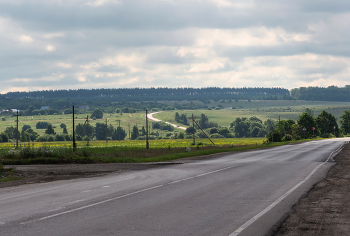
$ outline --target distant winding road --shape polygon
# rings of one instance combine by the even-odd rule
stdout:
[[[349,139],[344,138],[308,142],[265,149],[229,154],[225,154],[205,160],[195,161],[184,161],[180,164],[166,165],[154,169],[116,173],[105,176],[48,183],[34,184],[0,189],[0,236],[37,235],[53,236],[62,235],[88,236],[97,235],[152,236],[173,236],[184,235],[201,236],[206,235],[210,236],[263,235],[269,234],[290,210],[293,204],[317,182],[323,178],[334,163],[332,158]]]
[[[154,114],[159,113],[161,112],[156,112],[148,114],[148,118],[153,121],[157,122],[162,121],[158,119],[153,116]],[[186,127],[184,127],[177,125],[167,122],[164,123],[171,125],[176,128],[184,130],[186,130]]]

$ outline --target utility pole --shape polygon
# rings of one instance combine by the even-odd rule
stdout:
[[[146,149],[149,149],[148,132],[148,116],[147,118],[148,114],[148,112],[146,109]]]
[[[130,123],[128,123],[129,131],[129,140],[131,136],[130,134],[131,130],[130,132]]]
[[[106,120],[106,146],[108,142],[107,137],[107,129],[108,131],[107,122],[107,117]]]
[[[75,131],[75,127],[74,120],[75,122],[74,114],[75,116],[74,107],[73,105],[73,113],[72,111],[73,117],[72,116],[73,120],[73,151],[76,152],[76,146]]]
[[[193,145],[195,145],[195,138],[194,125],[194,117],[192,112],[192,117],[193,131]]]
[[[279,131],[280,129],[280,115],[279,117]]]
[[[86,119],[87,123],[87,146],[89,146],[89,138],[90,140],[89,133],[89,120],[87,115],[87,121]]]
[[[16,115],[13,115],[17,117],[16,122],[16,147],[18,150],[18,131],[19,133],[18,128],[18,117],[20,116],[18,112],[18,109]]]
[[[121,130],[120,125],[120,120],[115,120],[119,122],[119,129],[118,130],[119,140],[120,142],[120,128]]]

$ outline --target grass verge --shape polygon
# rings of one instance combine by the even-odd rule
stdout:
[[[186,151],[186,148],[182,147],[170,148],[172,147],[164,148],[150,149],[140,148],[116,147],[89,147],[79,148],[75,154],[71,148],[43,147],[36,148],[34,147],[28,147],[16,150],[12,149],[9,149],[3,154],[2,163],[7,165],[26,164],[44,164],[91,163],[129,163],[152,162],[164,162],[183,158],[199,156],[203,156],[227,152],[236,152],[263,148],[267,148],[289,144],[304,142],[309,140],[300,140],[298,141],[294,141],[262,144],[238,145],[208,146],[195,146],[191,148],[191,151]]]

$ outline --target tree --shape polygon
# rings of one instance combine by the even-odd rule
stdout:
[[[272,131],[270,130],[274,129],[276,122],[273,120],[269,118],[270,119],[267,119],[264,123],[265,128],[267,132]]]
[[[102,119],[103,118],[103,114],[102,110],[98,109],[96,109],[91,115],[92,120],[94,118],[98,119]]]
[[[27,137],[26,132],[22,129],[20,137],[20,141],[22,142],[26,142],[27,141]]]
[[[178,123],[180,123],[180,116],[178,112],[176,112],[175,115],[175,121]]]
[[[46,122],[42,122],[44,121],[40,122],[37,122],[36,127],[36,129],[47,129],[47,128],[50,123]]]
[[[97,122],[95,128],[95,135],[97,140],[105,140],[106,138],[106,130],[107,132],[107,137],[112,137],[112,134],[114,130],[114,127],[112,125],[108,125],[106,128],[106,124],[105,123],[101,123]],[[105,129],[107,128],[107,130]]]
[[[337,122],[335,116],[330,113],[329,113],[324,110],[316,117],[316,122],[317,126],[320,130],[320,132],[321,134],[332,133],[335,131],[337,135],[339,135],[339,131]],[[337,128],[334,131],[333,127]]]
[[[46,134],[52,135],[50,134],[54,135],[56,134],[56,133],[53,128],[52,124],[49,124],[46,129],[45,131],[45,135]]]
[[[237,137],[249,137],[250,135],[249,128],[250,130],[250,124],[249,120],[245,117],[239,118],[238,116],[230,125],[233,129]]]
[[[65,126],[63,129],[63,134],[68,134],[67,128]]]
[[[62,123],[60,124],[60,128],[66,128],[66,124]]]
[[[7,134],[3,132],[1,134],[0,132],[0,137],[3,143],[4,142],[9,142],[9,138]]]
[[[134,140],[139,136],[139,132],[137,127],[135,124],[132,129],[131,135],[131,139]]]
[[[313,134],[312,126],[313,127],[315,127],[314,133],[316,136],[319,135],[319,130],[318,130],[316,122],[314,118],[309,114],[305,112],[299,116],[299,117],[297,121],[298,125],[303,129],[306,128],[305,129],[305,131],[303,130],[303,132],[303,137],[305,132],[305,134],[305,138],[310,138]]]
[[[224,127],[223,127],[219,129],[218,132],[219,134],[225,137],[227,137],[227,136],[230,132],[228,128]]]
[[[30,129],[32,127],[29,125],[23,125],[22,130],[27,131],[27,129]]]
[[[142,126],[141,132],[141,136],[145,136],[146,135],[146,131],[144,126]]]
[[[186,129],[186,134],[193,134],[193,127],[191,126]],[[196,129],[194,129],[194,133],[196,133]]]
[[[12,126],[11,127],[7,127],[4,132],[4,133],[8,135],[9,139],[15,139],[16,137],[16,128]],[[18,130],[18,136],[20,139],[20,133]]]
[[[125,130],[121,127],[116,127],[118,128],[114,130],[112,134],[112,140],[124,140],[126,136],[127,135]]]
[[[346,134],[350,134],[350,110],[345,110],[343,114],[339,117],[341,118],[340,121],[342,132]]]

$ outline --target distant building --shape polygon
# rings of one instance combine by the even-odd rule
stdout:
[[[18,112],[16,111],[20,112],[19,111],[18,109],[11,109],[8,111],[13,112]]]
[[[40,110],[50,109],[50,107],[48,106],[42,106]]]
[[[89,108],[89,106],[87,105],[83,105],[85,106],[79,106],[79,109],[84,109],[88,110]]]

